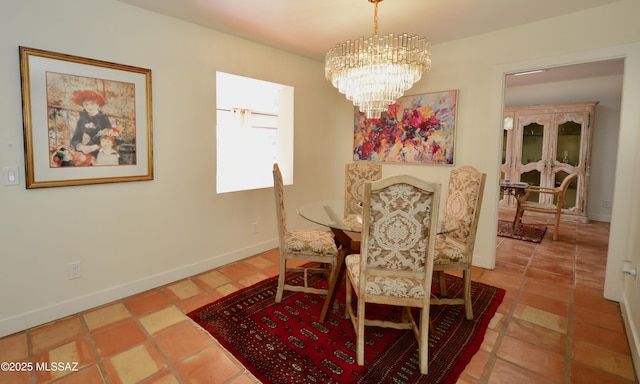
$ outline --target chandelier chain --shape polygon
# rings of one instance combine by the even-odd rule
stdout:
[[[379,0],[375,0],[374,20],[374,35],[378,35],[378,6]]]

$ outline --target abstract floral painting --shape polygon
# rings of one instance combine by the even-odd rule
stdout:
[[[354,138],[354,160],[363,160],[381,162],[431,164],[441,164],[454,165],[454,152],[456,120],[457,90],[401,97],[376,119],[368,119],[355,108]]]

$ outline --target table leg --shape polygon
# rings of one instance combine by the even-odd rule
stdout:
[[[324,322],[333,305],[340,282],[344,274],[345,268],[345,259],[347,255],[360,251],[360,234],[350,232],[348,233],[338,229],[332,229],[341,246],[336,265],[336,269],[331,275],[326,299],[320,315],[319,322]]]

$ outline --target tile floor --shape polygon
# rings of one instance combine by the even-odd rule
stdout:
[[[618,304],[602,298],[609,224],[593,222],[589,224],[563,223],[558,241],[552,241],[552,227],[540,244],[498,237],[496,270],[474,269],[473,279],[504,288],[507,292],[504,301],[493,320],[481,348],[460,377],[459,383],[634,383],[635,376]],[[28,372],[0,372],[0,383],[226,383],[240,384],[253,382],[246,370],[238,364],[205,333],[191,323],[185,313],[277,273],[278,251],[269,252],[90,310],[8,336],[0,339],[0,361],[24,362],[24,366],[55,362],[77,362],[77,367],[61,366],[59,370],[32,370]]]

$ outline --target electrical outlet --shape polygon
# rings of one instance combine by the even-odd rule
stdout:
[[[612,202],[609,200],[603,200],[602,203],[602,207],[605,208],[611,208]]]
[[[80,261],[77,261],[69,263],[68,268],[68,277],[69,279],[73,279],[80,278],[81,276],[81,265]]]
[[[258,234],[259,230],[258,229],[258,223],[254,222],[253,224],[252,222],[252,233],[254,234]]]

